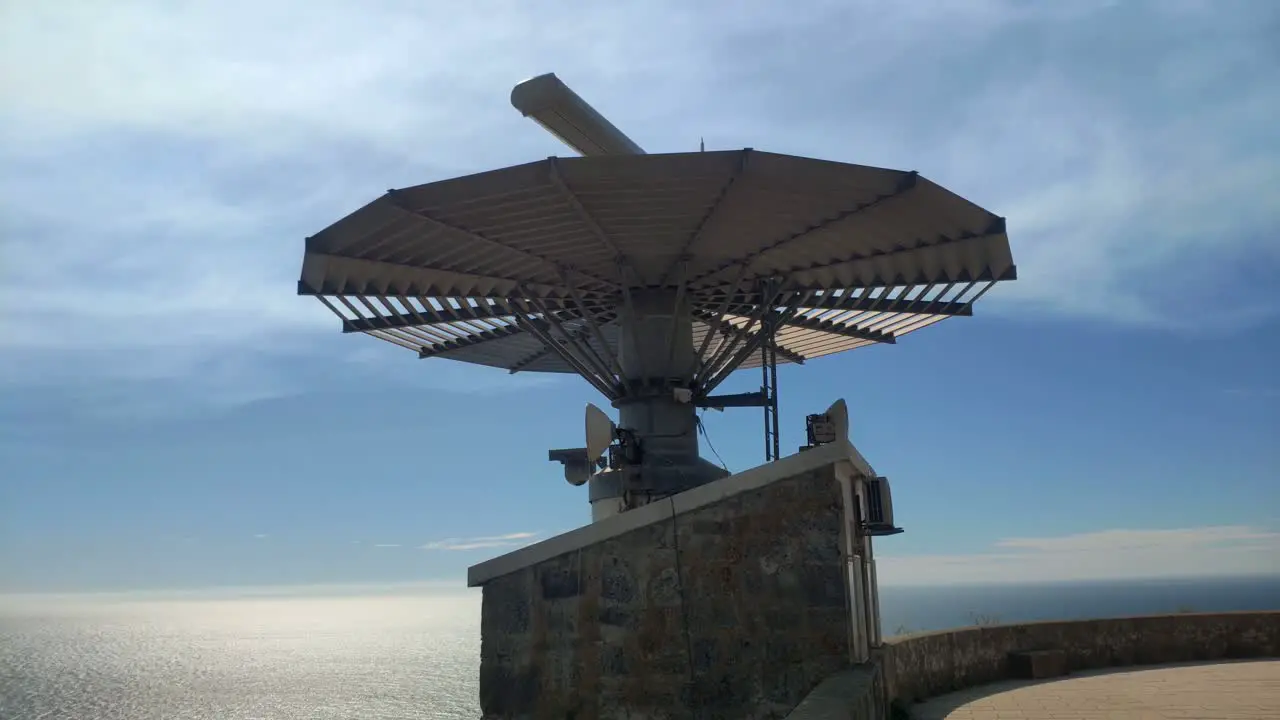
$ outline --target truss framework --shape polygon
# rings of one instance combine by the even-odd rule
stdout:
[[[363,333],[416,352],[419,358],[446,358],[524,372],[573,372],[614,401],[635,390],[623,378],[617,349],[627,328],[621,321],[636,289],[666,288],[691,309],[697,364],[691,389],[704,398],[738,368],[762,367],[776,379],[776,363],[795,363],[855,348],[894,343],[905,335],[951,317],[972,315],[973,304],[996,283],[1017,278],[1002,219],[915,174],[745,150],[719,153],[558,158],[390,192],[308,239],[299,293],[314,296],[341,319],[343,332]]]

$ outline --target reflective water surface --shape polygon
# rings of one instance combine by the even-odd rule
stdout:
[[[478,719],[479,599],[477,594],[442,596],[288,598],[260,597],[207,600],[10,601],[0,608],[0,716],[6,720],[90,720],[185,718],[205,720],[368,718]]]

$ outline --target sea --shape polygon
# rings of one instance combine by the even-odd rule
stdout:
[[[395,586],[386,588],[241,590],[159,594],[0,596],[0,717],[4,720],[181,720],[479,719],[478,696],[480,595],[473,591],[453,591],[439,587]],[[944,587],[882,587],[882,620],[885,636],[972,624],[1186,612],[1280,609],[1280,577]]]

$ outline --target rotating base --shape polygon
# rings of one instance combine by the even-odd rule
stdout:
[[[679,463],[665,462],[660,465],[642,465],[638,467],[615,470],[605,470],[592,476],[588,483],[593,522],[708,483],[729,476],[728,471],[700,457],[695,457],[690,461]]]

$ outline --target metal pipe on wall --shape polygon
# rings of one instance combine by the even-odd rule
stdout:
[[[870,656],[867,630],[865,592],[866,588],[863,557],[858,553],[851,557],[850,573],[853,585],[854,606],[852,609],[854,632],[853,663],[857,664],[869,662]]]
[[[842,517],[841,550],[845,560],[846,584],[849,600],[847,609],[850,621],[850,662],[856,664],[867,662],[870,656],[864,610],[865,602],[865,581],[861,551],[860,495],[856,489],[854,476],[849,472],[838,470],[837,475],[841,493],[843,510]]]
[[[870,627],[869,644],[873,649],[882,646],[882,633],[877,573],[871,536],[865,536],[869,585],[868,589],[870,618]]]

